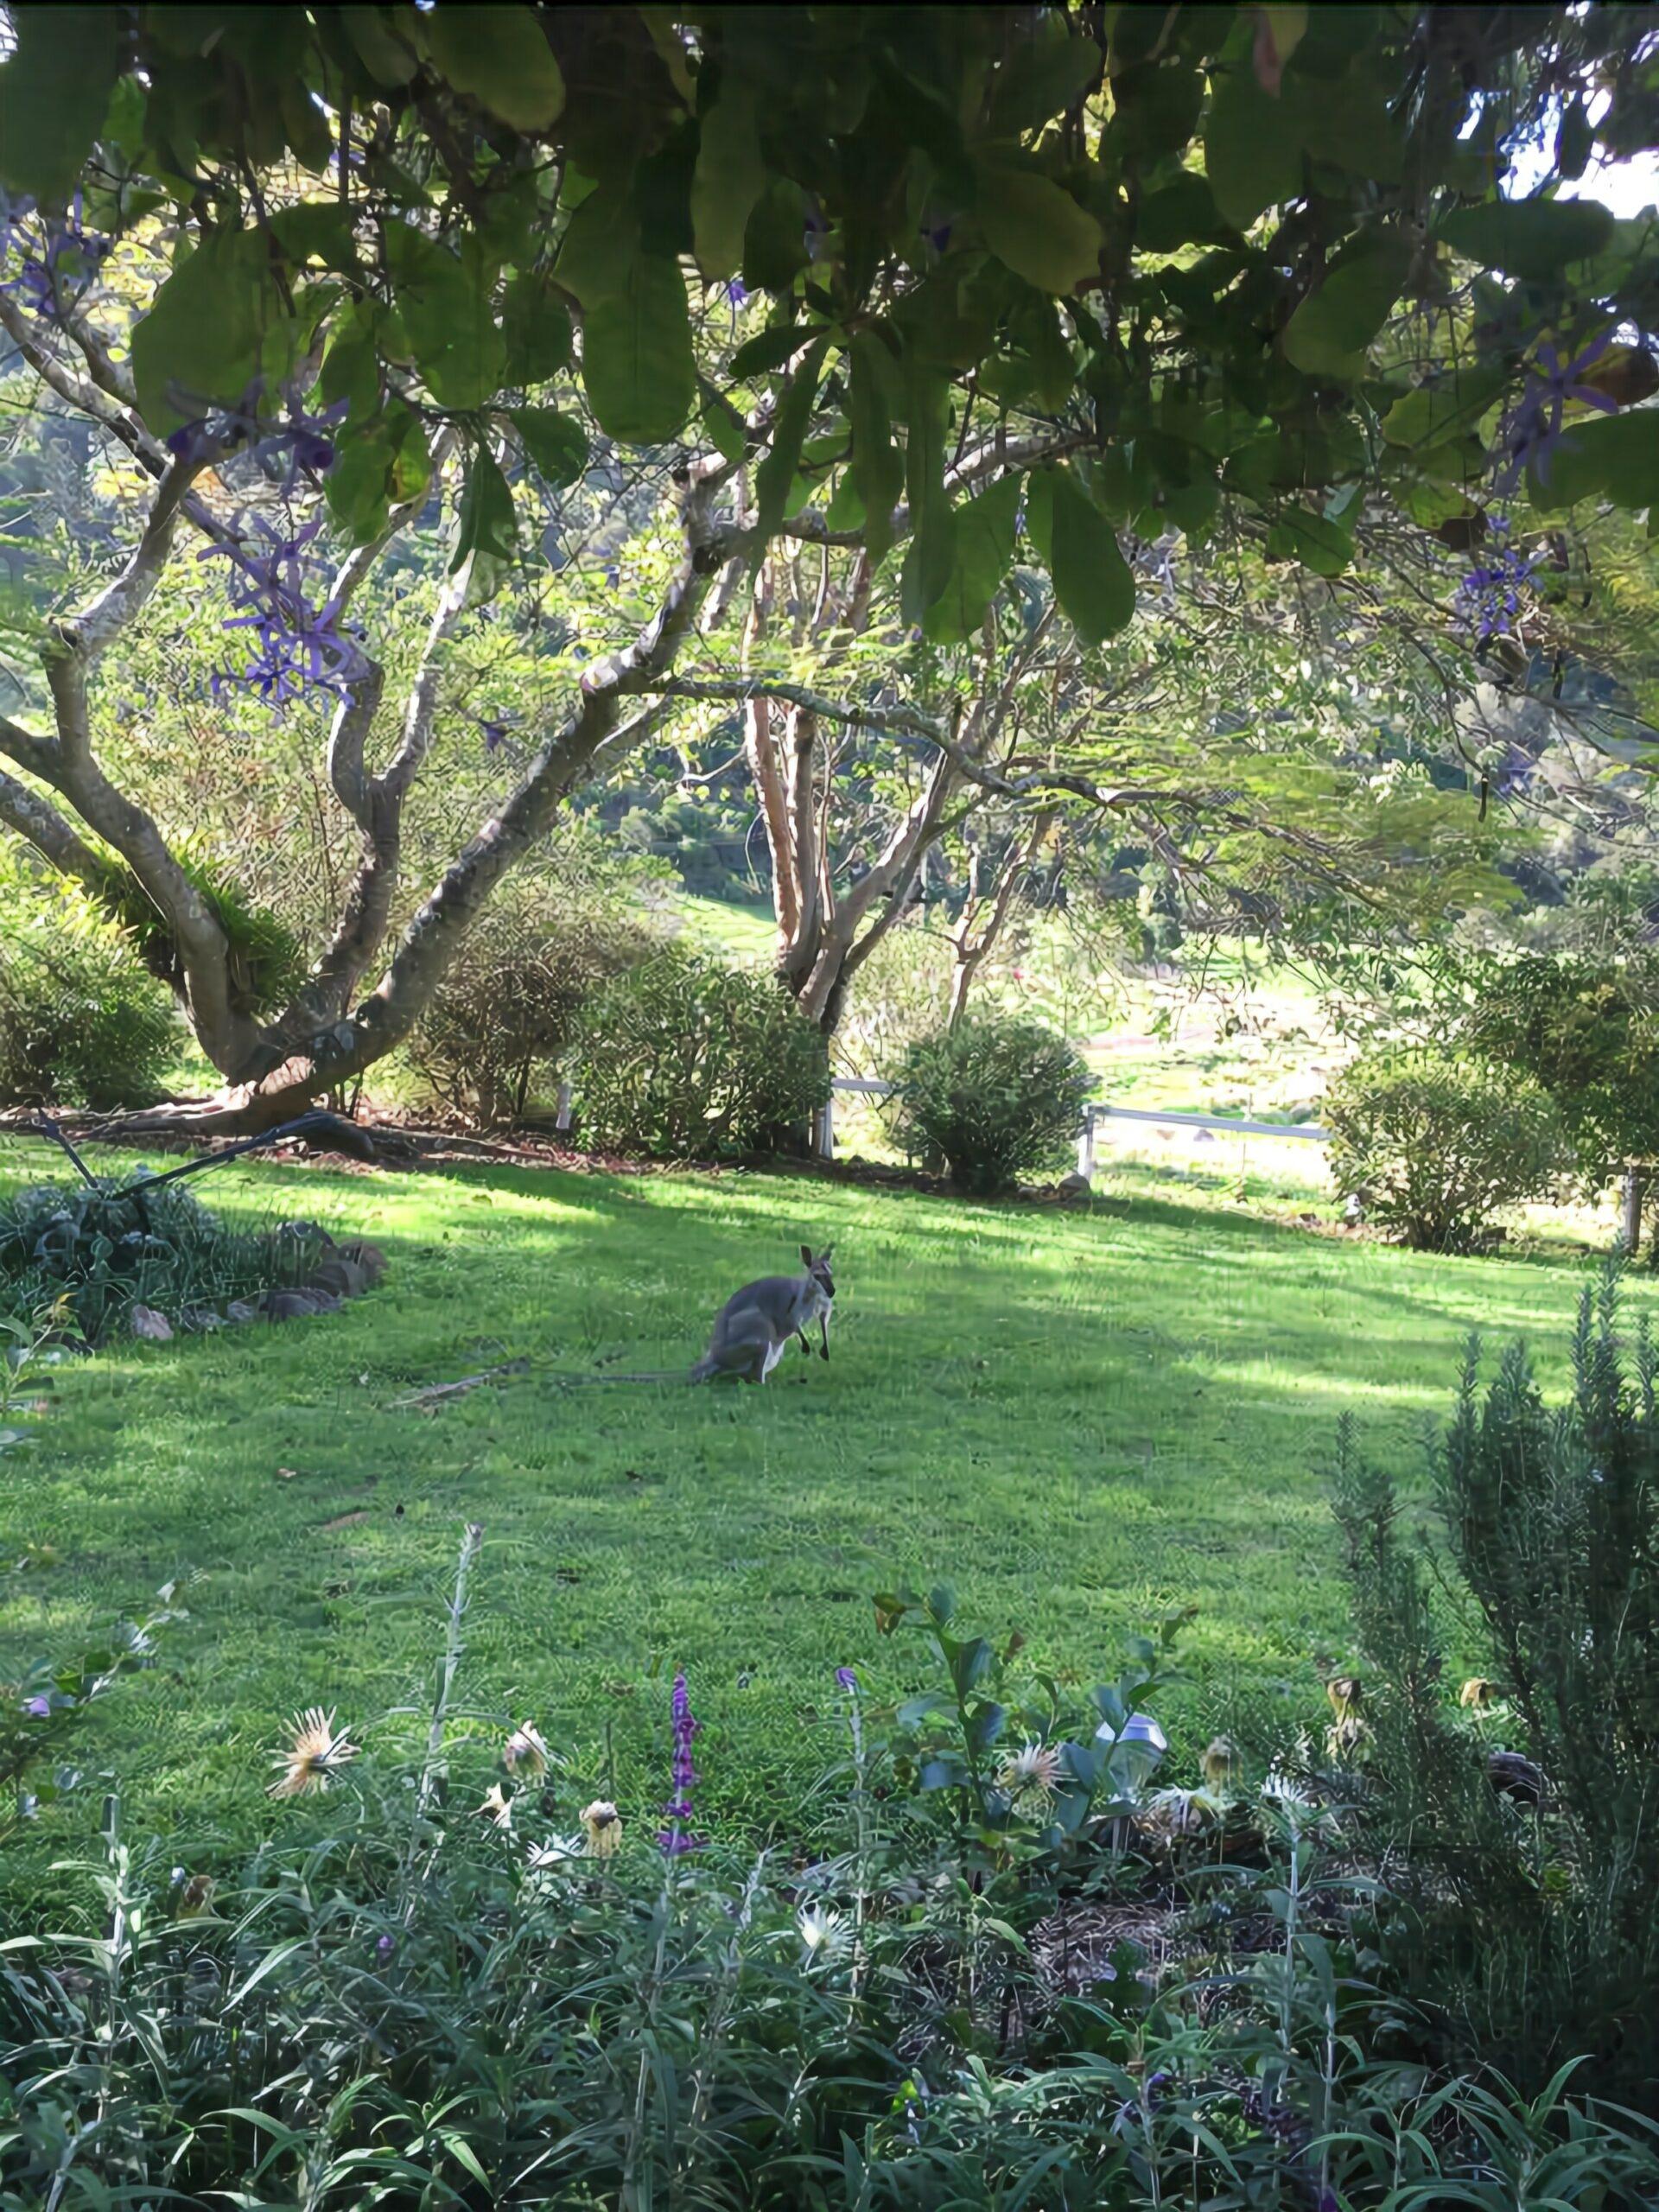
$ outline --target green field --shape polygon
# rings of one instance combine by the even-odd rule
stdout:
[[[702,1179],[457,1171],[395,1177],[235,1167],[213,1179],[226,1211],[308,1215],[381,1239],[391,1262],[386,1285],[334,1318],[162,1346],[133,1345],[54,1371],[60,1402],[30,1446],[0,1457],[5,1552],[49,1543],[60,1562],[0,1580],[0,1662],[47,1649],[187,1575],[191,1621],[169,1641],[165,1667],[112,1694],[78,1755],[121,1779],[133,1821],[158,1828],[183,1859],[264,1830],[264,1755],[285,1713],[318,1701],[359,1722],[426,1696],[442,1591],[463,1520],[486,1525],[486,1564],[468,1631],[467,1690],[485,1707],[536,1717],[584,1778],[600,1776],[610,1732],[619,1795],[643,1812],[656,1794],[665,1692],[652,1666],[685,1666],[709,1730],[700,1749],[709,1815],[734,1825],[791,1825],[807,1781],[837,1753],[826,1697],[837,1664],[867,1663],[876,1694],[901,1688],[902,1654],[876,1638],[868,1594],[905,1576],[952,1579],[977,1623],[1025,1630],[1036,1659],[1091,1679],[1113,1668],[1119,1634],[1191,1601],[1192,1682],[1170,1709],[1183,1766],[1214,1726],[1229,1726],[1258,1752],[1321,1711],[1313,1656],[1346,1656],[1344,1604],[1320,1481],[1338,1412],[1355,1410],[1370,1447],[1416,1481],[1424,1421],[1446,1411],[1465,1331],[1528,1334],[1559,1388],[1580,1266],[1539,1260],[1444,1261],[1307,1234],[1142,1168],[1119,1168],[1092,1215],[966,1204],[740,1172]],[[567,1390],[555,1375],[689,1364],[727,1291],[790,1260],[800,1238],[835,1239],[841,1294],[830,1365],[792,1355],[764,1391],[634,1383]],[[521,1353],[537,1363],[529,1379],[423,1414],[389,1409],[401,1391]],[[96,1806],[88,1796],[41,1823],[40,1850],[79,1847]],[[12,1182],[47,1164],[15,1150],[0,1161]]]

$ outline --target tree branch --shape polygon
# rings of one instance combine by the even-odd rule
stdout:
[[[30,844],[60,874],[79,882],[87,889],[99,894],[108,888],[108,868],[76,833],[70,823],[47,801],[4,772],[0,772],[0,820]]]

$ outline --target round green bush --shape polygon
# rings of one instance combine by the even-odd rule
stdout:
[[[1372,1218],[1415,1249],[1458,1253],[1469,1250],[1497,1208],[1547,1196],[1570,1159],[1567,1137],[1557,1109],[1535,1082],[1478,1056],[1421,1048],[1393,1050],[1362,1057],[1344,1070],[1332,1086],[1323,1117],[1332,1136],[1329,1164],[1339,1194],[1360,1198]]]
[[[0,931],[0,1105],[77,1106],[102,1110],[150,1104],[165,1094],[165,1075],[181,1043],[180,1028],[169,995],[142,967],[121,937],[106,930],[53,931]]]
[[[689,1159],[791,1148],[799,1129],[831,1095],[826,1041],[769,975],[727,969],[702,957],[674,949],[658,954],[609,982],[586,1003],[580,1020],[576,1052],[578,1109],[585,1137],[601,1148],[658,1159]]]
[[[982,1194],[1009,1189],[1020,1177],[1063,1166],[1075,1142],[1095,1082],[1084,1061],[1071,1046],[1038,1024],[1017,1019],[971,1019],[911,1045],[894,1071],[893,1118],[895,1133],[912,1158],[942,1157],[956,1187]]]

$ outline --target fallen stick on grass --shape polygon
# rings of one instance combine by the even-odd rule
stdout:
[[[529,1357],[520,1357],[453,1382],[427,1386],[390,1402],[388,1409],[423,1408],[466,1394],[479,1386],[522,1376],[531,1371]]]

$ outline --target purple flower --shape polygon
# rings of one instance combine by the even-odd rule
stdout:
[[[747,289],[740,278],[734,278],[725,285],[725,297],[734,308],[741,307],[746,304],[750,296]]]
[[[267,518],[256,517],[254,529],[268,550],[262,551],[247,535],[207,548],[198,558],[229,560],[231,596],[238,612],[225,620],[225,629],[251,631],[257,645],[252,656],[239,672],[220,671],[213,678],[215,696],[228,687],[251,689],[273,707],[300,696],[308,683],[345,698],[368,668],[359,632],[340,630],[340,607],[332,596],[315,601],[310,552],[324,526],[321,514],[286,538]]]
[[[672,1695],[672,1772],[673,1795],[663,1808],[671,1825],[658,1834],[659,1846],[670,1857],[702,1847],[704,1839],[689,1834],[682,1825],[692,1816],[691,1793],[700,1780],[693,1758],[693,1744],[701,1726],[691,1713],[685,1675],[682,1671],[675,1676]]]
[[[1537,563],[1506,540],[1510,523],[1502,517],[1492,519],[1494,541],[1484,562],[1471,568],[1457,588],[1455,613],[1462,627],[1472,633],[1478,645],[1485,645],[1495,637],[1512,635],[1522,594],[1535,574]]]
[[[256,378],[236,404],[215,409],[176,387],[168,395],[181,411],[197,407],[203,410],[169,435],[166,443],[175,455],[204,466],[217,462],[244,446],[249,448],[257,464],[291,497],[301,480],[314,486],[334,463],[335,448],[330,431],[347,413],[349,399],[338,400],[317,414],[307,414],[293,395],[285,397],[286,412],[268,419],[261,415],[262,380]]]
[[[855,1694],[859,1687],[855,1670],[849,1667],[842,1667],[836,1669],[836,1677],[838,1686],[846,1692]]]
[[[384,1962],[391,1959],[396,1948],[395,1939],[389,1934],[383,1934],[377,1942],[376,1949],[378,1958]]]
[[[1506,461],[1497,480],[1500,491],[1511,492],[1529,467],[1541,483],[1547,483],[1554,452],[1562,439],[1564,409],[1570,403],[1578,402],[1605,413],[1618,413],[1618,403],[1607,394],[1582,383],[1582,375],[1608,351],[1612,333],[1605,331],[1565,363],[1554,344],[1546,342],[1538,346],[1521,398],[1500,432]]]
[[[483,736],[486,753],[493,755],[506,741],[508,732],[507,724],[499,721],[484,721],[480,722],[479,727]]]
[[[62,324],[115,246],[115,238],[83,227],[81,195],[78,192],[71,213],[60,222],[34,212],[33,225],[37,236],[29,236],[16,227],[15,217],[30,204],[21,200],[10,204],[3,226],[0,226],[0,249],[15,241],[23,256],[22,271],[4,288],[16,292],[29,312],[43,321]]]
[[[29,1717],[41,1719],[49,1718],[52,1710],[49,1697],[42,1694],[23,1700],[22,1709]]]
[[[937,253],[943,255],[948,248],[953,230],[952,221],[948,219],[931,226],[923,224],[921,232],[925,240]]]

